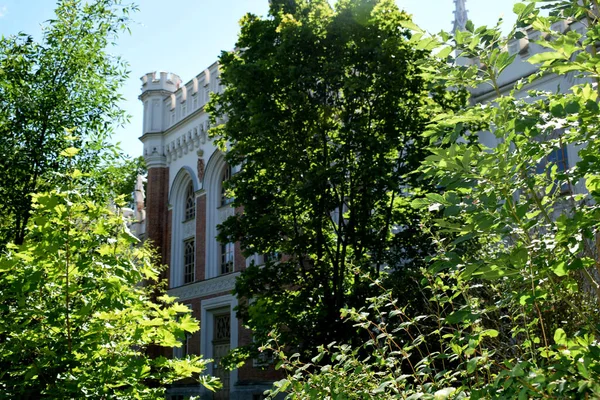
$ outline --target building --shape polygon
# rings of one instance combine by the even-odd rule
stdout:
[[[219,244],[216,239],[217,226],[236,211],[223,191],[223,183],[237,170],[226,164],[221,153],[207,136],[209,125],[208,116],[204,109],[210,93],[220,91],[218,66],[216,62],[184,85],[177,75],[162,72],[146,74],[142,79],[142,92],[140,96],[144,109],[142,142],[144,146],[143,152],[148,168],[146,203],[146,237],[159,247],[162,261],[170,267],[166,274],[170,294],[191,308],[193,316],[202,322],[200,332],[188,338],[181,348],[174,349],[171,355],[176,357],[191,353],[214,359],[207,372],[221,378],[224,388],[214,395],[213,399],[259,399],[263,393],[278,376],[275,370],[256,360],[233,372],[226,371],[219,367],[219,359],[234,348],[251,342],[251,334],[236,317],[237,299],[231,294],[236,278],[250,261],[243,257],[238,243]],[[200,386],[182,384],[170,389],[169,396],[174,399],[199,393]]]
[[[201,321],[201,329],[199,333],[188,338],[182,348],[173,350],[171,355],[177,357],[186,353],[201,354],[216,361],[209,366],[208,373],[220,377],[225,388],[214,395],[213,399],[259,399],[263,391],[269,388],[272,381],[278,379],[277,373],[256,360],[233,372],[228,372],[219,367],[219,359],[231,349],[252,342],[251,332],[243,328],[234,311],[238,301],[231,293],[237,276],[253,260],[244,258],[237,243],[217,243],[217,225],[239,210],[233,208],[223,189],[223,184],[237,169],[225,163],[223,155],[208,137],[209,121],[204,108],[210,93],[220,91],[218,64],[214,63],[185,84],[177,75],[162,72],[158,74],[150,73],[142,77],[142,92],[140,96],[144,111],[142,142],[144,146],[143,153],[148,167],[145,236],[159,247],[163,262],[169,265],[166,276],[169,286],[169,293],[191,308],[193,316]],[[528,37],[511,42],[509,51],[517,56],[515,62],[502,73],[500,85],[505,90],[510,90],[516,81],[535,72],[537,68],[526,61],[528,57],[544,49],[532,43],[540,32],[528,31]],[[559,87],[566,90],[576,82],[575,78],[549,76],[536,82],[535,88],[554,91]],[[570,147],[558,149],[555,157],[563,169],[577,162],[577,149]],[[465,0],[456,0],[454,29],[464,29],[467,20]],[[174,399],[198,393],[199,386],[182,384],[170,389],[169,395]],[[496,94],[482,86],[473,92],[474,102],[491,102]],[[568,29],[584,30],[580,24],[561,22],[554,28],[564,31]],[[496,136],[483,132],[479,139],[488,146],[495,147]],[[524,87],[523,96],[534,87]],[[581,186],[577,191],[586,190]]]

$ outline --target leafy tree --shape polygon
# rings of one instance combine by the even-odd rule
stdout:
[[[3,172],[0,177],[0,245],[13,241],[20,244],[24,239],[31,209],[31,194],[55,187],[58,177],[54,172],[64,170],[65,162],[58,154],[69,145],[65,129],[78,128],[74,134],[80,138],[77,146],[83,149],[77,158],[80,169],[85,172],[93,170],[101,161],[98,155],[114,125],[124,121],[124,113],[116,106],[120,98],[118,90],[126,75],[126,65],[122,60],[107,53],[106,48],[126,26],[128,15],[136,7],[120,0],[98,0],[90,2],[79,0],[66,0],[58,2],[55,19],[48,21],[43,31],[43,38],[39,43],[24,33],[0,39],[0,134],[3,139],[0,144],[0,168]]]
[[[33,196],[33,211],[29,232],[22,245],[10,245],[0,259],[0,398],[38,399],[73,398],[114,399],[164,399],[164,385],[185,377],[196,376],[205,369],[206,361],[195,356],[182,359],[149,358],[145,353],[149,346],[179,347],[185,335],[198,330],[198,323],[189,314],[189,309],[163,294],[155,303],[159,272],[153,254],[147,247],[138,245],[138,241],[126,228],[122,217],[95,203],[81,191],[83,174],[77,168],[68,176],[62,176],[69,184],[61,189]],[[217,387],[214,377],[201,376],[201,382],[210,389]],[[74,155],[76,149],[70,148],[63,154]]]
[[[88,185],[90,189],[90,194],[99,201],[111,201],[120,196],[124,196],[127,200],[128,206],[133,206],[133,200],[132,194],[134,191],[138,176],[146,177],[147,171],[145,161],[142,155],[135,158],[131,158],[122,154],[115,148],[113,154],[105,154],[101,165],[95,170],[90,172],[88,179]]]
[[[501,37],[499,27],[475,27],[470,22],[465,32],[424,39],[429,43],[450,40],[460,56],[471,61],[464,66],[450,66],[441,72],[451,88],[490,86],[496,95],[492,102],[441,113],[425,134],[431,139],[431,153],[422,164],[421,173],[440,182],[444,192],[428,194],[411,202],[415,208],[438,217],[432,221],[437,248],[422,284],[430,305],[420,314],[408,313],[390,293],[371,299],[368,308],[377,310],[378,318],[372,318],[366,310],[345,310],[347,317],[372,337],[361,349],[345,345],[320,348],[318,359],[330,364],[320,369],[289,356],[275,345],[291,375],[277,384],[275,391],[288,391],[290,399],[331,397],[348,398],[501,398],[505,399],[592,398],[600,397],[600,338],[598,307],[600,303],[600,166],[598,130],[600,126],[597,43],[600,39],[597,1],[566,0],[543,3],[548,12],[544,15],[533,0],[513,6],[519,22],[506,39]],[[528,62],[539,65],[539,71],[507,89],[499,85],[500,76],[516,57],[509,53],[508,41],[525,37],[524,27],[532,27],[541,33],[536,43],[548,50],[529,56]],[[483,124],[483,128],[498,144],[492,148],[448,135],[448,129],[459,125],[477,131]],[[568,76],[579,78],[573,86],[554,91],[536,90],[535,84],[549,77]],[[568,146],[578,154],[578,161],[566,167],[556,154]],[[476,241],[479,251],[462,253],[455,250],[462,240]],[[554,28],[556,23],[565,20],[574,25],[565,32]],[[455,241],[444,240],[439,234],[452,234]],[[372,358],[364,359],[363,352],[368,351]]]
[[[326,0],[271,1],[270,16],[264,19],[248,14],[243,20],[236,52],[223,53],[220,59],[224,92],[214,97],[209,107],[214,121],[227,120],[211,132],[230,145],[225,157],[229,164],[243,166],[228,183],[236,206],[243,206],[243,212],[227,220],[221,227],[220,241],[240,241],[246,256],[266,254],[269,259],[264,266],[253,265],[244,271],[236,284],[237,295],[254,301],[239,306],[239,315],[251,326],[260,343],[273,327],[281,328],[283,343],[309,349],[317,344],[355,337],[354,329],[340,318],[340,308],[346,305],[363,305],[371,290],[367,276],[376,277],[384,268],[418,267],[430,248],[430,243],[417,229],[420,219],[419,213],[410,207],[411,198],[424,183],[411,174],[428,153],[422,133],[428,121],[442,108],[460,104],[463,94],[459,91],[434,92],[422,75],[420,65],[429,55],[429,46],[416,46],[405,26],[411,26],[409,18],[390,0],[339,0],[333,9]],[[269,255],[283,255],[275,261]]]

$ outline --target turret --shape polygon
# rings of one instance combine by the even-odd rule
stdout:
[[[466,28],[466,24],[468,20],[468,15],[467,10],[465,4],[467,0],[454,0],[455,6],[453,26],[452,33],[454,33],[458,30],[463,32]]]
[[[457,31],[465,31],[468,18],[468,13],[465,4],[467,0],[454,0],[455,5],[453,26],[452,33],[456,34]],[[463,57],[462,58],[456,49],[455,54],[456,58],[456,64],[462,66],[469,65],[474,61]]]
[[[166,97],[174,93],[180,86],[182,81],[179,76],[166,72],[162,72],[157,76],[155,72],[151,72],[141,77],[142,85],[142,92],[139,98],[144,103],[143,134],[162,132],[165,126],[165,113],[163,109],[163,102]]]
[[[143,154],[148,168],[147,185],[146,218],[146,237],[160,249],[161,263],[168,263],[167,254],[168,237],[167,230],[168,200],[169,182],[169,170],[165,153],[164,135],[167,125],[166,117],[173,101],[165,102],[165,99],[170,99],[179,88],[181,84],[181,80],[178,75],[162,72],[158,75],[153,72],[145,75],[141,78],[142,84],[142,92],[139,98],[143,103],[143,133],[141,139],[144,146]]]
[[[164,141],[161,134],[166,128],[167,122],[166,118],[167,114],[164,105],[165,98],[172,96],[175,91],[178,90],[181,84],[181,80],[179,76],[166,72],[161,72],[158,76],[154,71],[141,77],[142,85],[142,92],[139,98],[143,103],[143,134],[141,140],[144,144],[144,150],[143,154],[149,168],[166,166],[166,159],[164,149]]]

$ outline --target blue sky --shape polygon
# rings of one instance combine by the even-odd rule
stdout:
[[[142,130],[142,107],[137,98],[140,91],[140,77],[148,72],[161,70],[176,73],[186,82],[215,61],[222,50],[231,50],[234,46],[239,28],[238,21],[247,11],[263,16],[268,10],[268,0],[136,0],[141,10],[132,17],[135,21],[131,26],[131,35],[123,34],[118,45],[110,51],[124,57],[130,64],[130,76],[122,91],[126,99],[121,106],[131,115],[130,124],[123,128],[118,129],[113,140],[120,143],[123,150],[133,156],[141,155],[142,146],[138,139]],[[52,17],[55,1],[51,0],[0,0],[0,35],[9,35],[21,31],[39,37],[41,24]],[[414,21],[424,29],[436,32],[442,29],[448,30],[452,27],[454,4],[453,0],[396,0],[397,4],[413,15]],[[499,16],[504,15],[507,21],[512,21],[512,7],[516,0],[467,0],[468,17],[478,25],[495,23]]]

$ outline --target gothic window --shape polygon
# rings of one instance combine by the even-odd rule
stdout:
[[[221,206],[227,205],[233,202],[233,198],[229,197],[227,197],[226,188],[226,182],[230,179],[232,174],[231,167],[228,165],[226,165],[223,171],[221,178],[221,203],[220,201]]]
[[[220,273],[225,274],[233,272],[234,260],[234,243],[231,242],[227,243],[221,244],[221,266]]]
[[[195,195],[193,187],[192,182],[190,182],[187,189],[185,199],[185,221],[195,218],[195,210],[196,208]]]
[[[195,246],[194,239],[191,239],[184,242],[184,284],[192,283],[194,280],[195,258]]]

